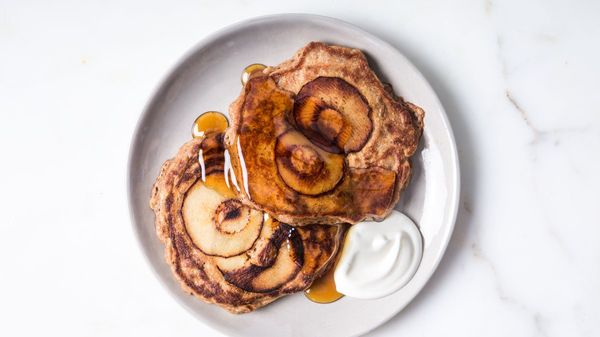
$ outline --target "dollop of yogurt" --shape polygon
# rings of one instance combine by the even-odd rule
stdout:
[[[423,246],[421,234],[416,224],[405,215],[394,210],[386,219],[380,222],[363,222],[352,226],[347,233],[345,243],[334,273],[334,278],[337,291],[347,296],[362,299],[373,299],[383,297],[395,292],[407,284],[415,273],[420,263],[423,252]]]

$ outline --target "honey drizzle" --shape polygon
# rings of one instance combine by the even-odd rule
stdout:
[[[193,138],[199,138],[203,137],[207,134],[218,132],[224,132],[228,126],[228,121],[225,115],[216,111],[207,111],[197,117],[192,126],[192,134]],[[206,170],[203,150],[201,148],[198,154],[198,160],[200,165],[201,175],[201,180],[206,186],[215,190],[221,194],[231,198],[235,196],[235,192],[231,190],[227,179],[228,165],[232,166],[226,161],[230,160],[225,152],[225,163],[223,175],[212,175],[206,176]]]
[[[207,111],[196,118],[193,124],[192,129],[192,137],[194,138],[203,137],[206,133],[217,132],[224,132],[228,126],[228,121],[226,117],[221,113],[216,111]]]
[[[265,69],[266,67],[265,65],[257,63],[249,65],[250,66],[245,67],[242,73],[241,80],[242,85],[245,85],[252,76],[254,74]]]
[[[317,303],[326,304],[334,302],[345,296],[337,291],[335,283],[334,275],[337,264],[342,254],[342,250],[345,240],[345,233],[340,239],[338,245],[338,251],[335,257],[335,261],[328,271],[318,279],[314,281],[312,285],[307,289],[305,291],[305,296],[310,300]],[[345,226],[344,224],[339,226]]]
[[[331,303],[336,301],[345,295],[338,292],[336,288],[334,277],[335,268],[337,264],[337,259],[334,265],[320,278],[314,281],[312,285],[305,291],[305,296],[310,300],[317,303],[324,304]]]

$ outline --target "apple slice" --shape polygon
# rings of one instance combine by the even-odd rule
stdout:
[[[296,124],[306,136],[327,151],[338,153],[342,152],[346,153],[359,151],[369,139],[373,127],[370,117],[371,109],[363,95],[353,86],[341,78],[333,77],[318,77],[304,85],[298,93],[293,113]]]
[[[308,195],[317,195],[332,190],[338,183],[343,176],[344,168],[344,159],[343,155],[331,153],[323,150],[314,144],[298,131],[290,130],[278,137],[275,149],[275,157],[279,174],[284,182],[291,188],[300,193]]]
[[[304,252],[302,240],[296,229],[288,225],[282,224],[275,220],[269,220],[270,223],[264,226],[270,226],[273,230],[263,230],[263,234],[271,235],[268,237],[260,237],[264,241],[259,249],[248,252],[254,256],[250,257],[243,255],[227,259],[232,261],[222,262],[218,265],[226,281],[238,287],[247,291],[261,293],[273,291],[290,281],[301,269],[304,263]],[[257,260],[256,256],[266,254],[267,255],[276,254],[275,258],[267,259],[268,263],[261,265],[254,264],[253,261]],[[244,266],[240,266],[243,262]]]
[[[259,235],[263,221],[263,213],[243,205],[239,200],[226,198],[216,190],[206,186],[202,181],[198,181],[188,192],[183,203],[182,214],[187,232],[194,243],[204,254],[224,257],[228,257],[240,254],[251,248]]]

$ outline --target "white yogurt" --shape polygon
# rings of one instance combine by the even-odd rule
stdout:
[[[347,296],[362,299],[373,299],[386,296],[398,290],[407,284],[415,273],[421,261],[423,250],[422,238],[419,229],[413,221],[403,214],[394,210],[383,222],[363,222],[352,226],[348,231],[342,253],[335,270],[334,277],[337,291]]]

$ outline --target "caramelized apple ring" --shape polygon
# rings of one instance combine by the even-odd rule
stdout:
[[[335,77],[319,77],[305,84],[297,94],[293,112],[295,122],[299,129],[311,140],[327,151],[337,153],[346,153],[359,151],[367,142],[373,127],[370,117],[371,109],[362,94],[353,86],[341,78]]]

